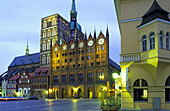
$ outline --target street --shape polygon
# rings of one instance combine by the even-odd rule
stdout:
[[[44,100],[35,100],[17,101],[1,101],[0,104],[0,111],[101,111],[100,106],[100,100],[98,99],[48,99]]]

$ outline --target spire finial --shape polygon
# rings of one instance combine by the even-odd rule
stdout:
[[[96,27],[94,27],[94,37],[96,40]]]
[[[106,36],[109,36],[108,24],[107,22],[107,25]]]
[[[30,55],[29,54],[29,50],[28,41],[28,36],[27,39],[27,45],[26,52],[26,56]]]

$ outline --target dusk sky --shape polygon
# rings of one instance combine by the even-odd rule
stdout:
[[[40,40],[41,18],[54,14],[58,13],[59,14],[68,21],[70,21],[70,16],[71,4],[72,0],[0,0],[0,74],[6,71],[8,67],[12,61],[16,56],[20,56],[25,55],[26,46],[27,42],[27,36],[28,38],[30,53],[35,53],[40,51]],[[105,36],[107,25],[108,24],[110,35],[110,58],[114,61],[119,64],[119,57],[121,48],[120,43],[120,34],[117,21],[116,13],[113,0],[76,0],[76,9],[78,13],[78,22],[81,26],[83,32],[87,32],[88,35],[94,32],[94,27],[96,27],[97,36],[101,29]]]

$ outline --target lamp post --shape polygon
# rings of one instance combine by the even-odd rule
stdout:
[[[118,75],[118,73],[113,73],[112,75],[115,80],[115,88],[116,92],[115,90],[116,96],[115,94],[116,97],[116,101],[117,109],[118,111],[118,97],[119,87],[119,83],[118,83],[121,78],[121,75]]]

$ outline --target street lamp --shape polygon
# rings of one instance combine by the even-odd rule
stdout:
[[[120,83],[119,82],[121,79],[121,75],[120,75],[117,73],[113,73],[112,75],[115,80],[115,88],[116,92],[114,93],[116,93],[115,97],[116,95],[116,100],[117,108],[118,110],[118,97],[119,87]]]

